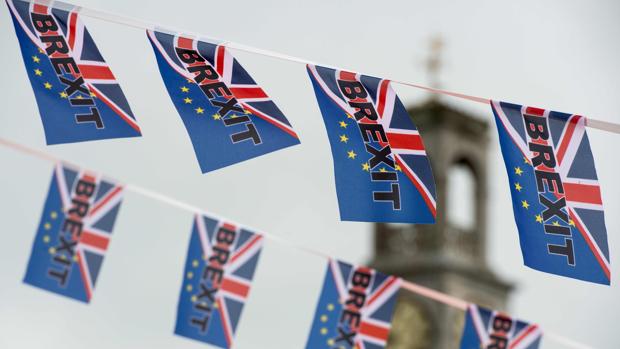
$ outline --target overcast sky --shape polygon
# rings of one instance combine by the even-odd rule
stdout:
[[[618,1],[407,1],[391,2],[363,1],[160,1],[80,0],[80,4],[144,19],[173,27],[298,56],[375,75],[426,83],[425,61],[430,37],[440,33],[446,42],[441,82],[446,89],[585,115],[620,123],[620,26]],[[0,5],[1,97],[0,136],[43,150],[122,180],[150,188],[294,242],[352,262],[365,263],[371,258],[372,238],[369,224],[339,221],[330,151],[322,119],[303,65],[240,52],[234,54],[279,105],[299,134],[302,144],[202,176],[188,137],[162,82],[150,45],[143,30],[87,18],[83,19],[122,86],[143,132],[143,137],[46,147],[41,122],[6,5]],[[131,193],[126,195],[91,305],[87,306],[21,283],[51,176],[52,164],[0,147],[2,166],[0,185],[0,237],[0,348],[205,348],[203,344],[172,335],[177,301],[193,214]],[[620,298],[618,272],[614,269],[620,247],[620,187],[618,183],[620,136],[590,129],[589,133],[605,205],[612,267],[612,287],[600,286],[532,271],[522,264],[505,171],[495,134],[491,134],[488,255],[495,271],[518,285],[510,304],[512,314],[541,324],[543,328],[601,348],[619,348]],[[267,241],[237,334],[236,348],[302,348],[306,340],[325,267],[325,260]],[[461,100],[446,101],[492,122],[492,114],[488,107]],[[410,88],[395,86],[406,105],[426,99],[426,93]],[[544,348],[564,348],[547,339]]]

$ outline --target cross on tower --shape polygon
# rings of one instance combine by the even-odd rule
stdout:
[[[436,35],[431,38],[429,45],[430,50],[429,55],[426,62],[426,66],[428,78],[428,82],[431,88],[440,88],[440,80],[439,76],[440,70],[442,66],[442,57],[441,57],[444,44],[443,39],[441,35]]]

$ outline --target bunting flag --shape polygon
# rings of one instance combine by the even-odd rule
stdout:
[[[462,335],[460,349],[526,349],[538,349],[542,338],[542,332],[538,325],[532,324],[514,319],[507,315],[471,304],[467,307],[465,323]]]
[[[610,263],[603,207],[594,161],[585,127],[585,117],[501,102],[493,101],[492,106],[499,134],[500,143],[510,183],[514,215],[519,231],[521,248],[525,264],[533,269],[601,284],[610,284]]]
[[[413,223],[434,223],[436,212],[436,199],[435,186],[431,169],[421,137],[405,108],[387,80],[308,64],[308,70],[327,131],[331,146],[334,165],[336,185],[341,219],[347,221],[393,222]]]
[[[380,349],[385,347],[389,334],[392,316],[401,282],[400,278],[386,275],[369,268],[355,266],[342,262],[330,259],[327,268],[320,297],[317,305],[311,330],[306,346],[307,349],[330,348],[355,349],[359,348],[372,349]]]
[[[11,14],[27,71],[36,98],[48,145],[105,139],[141,136],[141,132],[117,80],[101,55],[88,31],[78,17],[78,13],[74,8],[63,10],[32,2],[17,0],[6,0]]]
[[[148,30],[147,34],[154,50],[162,78],[191,139],[201,170],[205,173],[300,143],[297,135],[284,115],[264,91],[252,78],[223,45],[217,45],[185,37]]]
[[[175,334],[207,343],[223,348],[230,348],[233,344],[235,334],[249,291],[262,248],[263,236],[232,224],[204,215],[196,215],[190,241],[184,273],[184,278],[179,300]]]
[[[99,275],[115,222],[122,201],[123,187],[111,181],[103,179],[99,175],[73,168],[63,164],[56,164],[45,205],[34,242],[24,282],[49,291],[87,303],[90,301]]]

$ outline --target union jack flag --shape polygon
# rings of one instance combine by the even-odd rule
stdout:
[[[522,254],[526,265],[537,270],[592,282],[604,284],[610,284],[610,261],[602,200],[593,157],[585,127],[585,118],[579,115],[568,114],[502,102],[492,101],[492,106],[499,134],[500,143],[510,183],[515,219],[518,227]]]
[[[28,1],[16,0],[6,0],[11,14],[27,71],[34,91],[44,128],[47,144],[69,143],[94,140],[141,136],[140,129],[119,84],[72,5],[59,3],[62,9]]]
[[[460,349],[493,349],[497,348],[514,349],[538,349],[542,338],[542,331],[536,324],[532,324],[514,319],[505,314],[470,304],[467,309],[465,316],[465,324],[462,335]]]
[[[385,347],[390,331],[392,316],[397,296],[401,283],[401,279],[396,277],[383,274],[370,268],[354,266],[346,263],[330,259],[328,263],[327,269],[306,347],[308,349],[326,348],[363,349],[380,349]]]
[[[62,164],[56,164],[53,176],[35,239],[24,282],[49,291],[88,303],[92,296],[110,240],[116,218],[122,202],[123,187],[96,174]]]
[[[148,30],[147,34],[155,53],[162,78],[191,139],[199,164],[203,173],[211,171],[294,145],[299,144],[299,140],[290,123],[273,101],[223,45],[214,44],[178,35],[174,35]]]
[[[360,221],[418,223],[434,223],[436,212],[436,196],[433,175],[420,134],[388,80],[317,66],[307,65],[331,145],[341,220]]]
[[[262,247],[263,237],[242,227],[204,215],[196,215],[190,241],[178,306],[175,334],[207,343],[223,348],[230,348],[233,344],[235,334],[250,288]]]

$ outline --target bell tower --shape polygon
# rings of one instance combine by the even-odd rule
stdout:
[[[381,271],[397,275],[416,283],[495,309],[504,309],[512,286],[498,277],[489,267],[486,257],[487,217],[487,175],[488,123],[449,106],[435,99],[430,99],[424,104],[411,108],[409,112],[423,137],[427,152],[431,162],[437,190],[437,210],[436,225],[380,224],[375,225],[375,254],[373,265]],[[396,308],[388,347],[395,349],[457,348],[463,321],[463,313],[431,300],[402,292]]]

